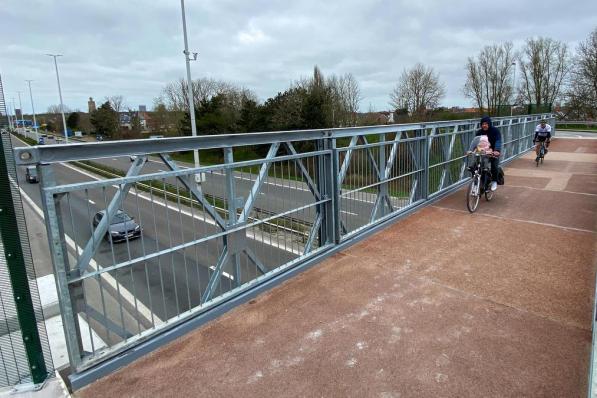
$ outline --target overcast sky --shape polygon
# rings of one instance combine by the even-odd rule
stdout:
[[[497,1],[487,4],[477,1],[423,1],[309,0],[277,1],[187,0],[186,9],[190,51],[200,52],[198,62],[191,63],[192,78],[207,77],[229,81],[253,90],[262,101],[287,88],[292,81],[311,74],[314,64],[319,65],[324,75],[352,73],[359,82],[363,96],[361,111],[389,109],[389,94],[402,70],[418,62],[433,66],[446,86],[447,92],[442,104],[471,106],[461,92],[465,79],[464,65],[468,56],[476,55],[484,45],[509,40],[519,49],[527,37],[542,35],[566,42],[574,49],[597,25],[597,0],[552,1]],[[134,108],[141,104],[150,106],[165,84],[185,75],[180,1],[174,0],[133,1],[89,0],[82,1],[30,0],[0,0],[0,68],[7,101],[19,107],[17,91],[22,91],[23,109],[29,114],[31,105],[25,79],[33,79],[32,87],[37,112],[45,112],[48,106],[59,102],[53,62],[45,53],[60,53],[59,66],[65,106],[87,112],[87,98],[91,96],[98,101],[109,95],[123,95],[128,106]]]

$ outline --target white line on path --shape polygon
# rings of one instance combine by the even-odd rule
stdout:
[[[479,214],[480,216],[489,217],[506,221],[513,221],[527,223],[537,225],[545,226],[560,229],[569,230],[594,234],[597,232],[585,229],[572,227],[563,226],[555,224],[540,222],[531,220],[527,220],[512,218],[504,217],[491,214]],[[428,206],[435,208],[448,211],[452,211],[461,213],[470,214],[469,210],[464,210],[456,209],[434,205]]]
[[[358,214],[350,212],[344,210],[340,210],[340,212],[350,215],[358,216]]]
[[[95,205],[95,202],[90,199],[88,199],[88,202],[93,205]]]

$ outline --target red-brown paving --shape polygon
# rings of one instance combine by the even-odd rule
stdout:
[[[524,171],[537,169],[529,156],[511,163],[511,169],[517,168],[516,186],[501,186],[492,202],[482,202],[476,215],[468,214],[462,190],[366,239],[218,319],[76,393],[81,397],[315,397],[577,397],[586,395],[591,338],[591,316],[594,285],[597,201],[595,194],[596,165],[584,166],[584,175],[574,175],[574,165],[565,167],[570,179],[560,173],[554,180],[524,175]],[[544,165],[548,166],[550,153],[570,154],[581,148],[597,152],[596,140],[554,140]]]

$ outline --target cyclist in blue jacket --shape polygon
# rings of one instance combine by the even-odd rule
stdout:
[[[491,167],[492,180],[490,189],[494,192],[497,188],[497,183],[499,160],[500,153],[502,149],[502,138],[499,129],[493,126],[490,117],[486,116],[481,119],[481,128],[476,132],[475,136],[487,135],[493,154],[489,159]]]

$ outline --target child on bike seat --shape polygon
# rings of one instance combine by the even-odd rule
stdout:
[[[474,151],[487,153],[491,152],[489,140],[487,135],[480,135],[478,136],[477,136],[473,139],[469,148],[469,152],[474,152]]]

